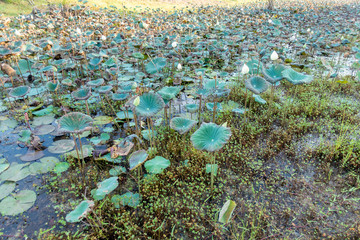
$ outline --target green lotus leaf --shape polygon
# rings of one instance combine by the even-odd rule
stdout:
[[[32,174],[36,175],[37,174],[43,174],[53,170],[55,167],[58,162],[59,164],[59,160],[57,158],[53,157],[47,157],[40,159],[40,162],[38,162],[34,163],[29,166],[29,170]]]
[[[255,76],[250,78],[246,80],[245,81],[245,87],[251,91],[256,94],[259,94],[265,92],[268,88],[269,86],[265,79],[261,77]]]
[[[152,159],[147,161],[144,165],[146,169],[149,173],[156,174],[162,173],[164,169],[165,169],[171,165],[169,164],[171,164],[169,160],[164,158],[160,156],[156,156],[156,157]]]
[[[206,164],[205,172],[208,173],[213,173],[214,177],[215,175],[216,177],[217,173],[219,166],[216,164]]]
[[[50,81],[46,83],[46,85],[47,89],[51,92],[53,92],[57,90],[59,86],[59,82],[57,80],[56,83],[50,82]]]
[[[102,85],[104,83],[104,79],[100,78],[101,79],[94,80],[87,82],[87,85],[92,87],[96,87]]]
[[[65,115],[59,119],[59,122],[60,130],[65,132],[74,133],[80,133],[89,130],[90,127],[93,121],[93,119],[89,116],[79,112],[72,112]]]
[[[161,71],[166,65],[167,64],[167,60],[164,58],[159,57],[154,59],[153,60],[146,64],[145,68],[148,74],[154,74]]]
[[[21,156],[20,159],[23,161],[29,162],[30,161],[34,161],[43,157],[44,155],[43,151],[39,151],[29,150],[28,151],[26,154]]]
[[[202,123],[202,124],[198,130],[191,136],[191,139],[192,143],[196,149],[200,150],[204,150],[212,152],[212,151],[216,151],[222,148],[224,144],[226,144],[229,139],[231,135],[231,132],[229,128],[217,125],[213,123]]]
[[[231,110],[233,111],[232,112],[238,115],[240,115],[244,114],[246,110],[243,108],[235,108]]]
[[[54,110],[54,109],[53,105],[49,105],[47,108],[37,111],[33,112],[33,115],[38,116],[42,116],[47,115],[53,112]]]
[[[55,126],[51,125],[42,125],[35,127],[32,132],[35,135],[45,135],[50,133],[54,131],[55,130]]]
[[[138,52],[136,52],[132,54],[133,57],[137,59],[140,59],[141,60],[145,58],[145,57],[142,53]]]
[[[66,216],[66,221],[71,223],[78,222],[88,214],[91,210],[94,205],[94,202],[90,200],[84,200],[72,211],[68,214]]]
[[[8,130],[11,129],[15,128],[18,124],[18,122],[16,120],[12,119],[6,119],[1,121],[0,122],[0,131],[3,132]]]
[[[307,75],[297,72],[291,68],[288,68],[283,71],[282,72],[283,77],[294,85],[311,83],[313,80],[314,79],[313,76]]]
[[[113,93],[112,96],[112,100],[117,101],[121,101],[126,100],[129,96],[129,94],[127,93]]]
[[[206,108],[210,111],[214,111],[214,104],[213,102],[209,102],[207,103],[206,104]],[[222,106],[221,103],[217,102],[216,105],[216,111],[220,111],[222,110]]]
[[[19,192],[5,198],[0,202],[0,213],[5,216],[7,215],[14,216],[16,215],[24,212],[31,208],[34,204],[36,200],[36,194],[34,191],[28,190],[23,190]]]
[[[124,119],[128,119],[126,118],[131,119],[135,118],[134,117],[134,116],[133,112],[129,110],[130,111],[125,112],[127,111],[121,111],[116,114],[119,119],[123,120]]]
[[[263,99],[260,95],[253,94],[253,96],[256,102],[260,103],[261,104],[266,104],[267,102],[267,101]]]
[[[146,117],[151,117],[153,116],[164,108],[165,104],[163,100],[158,94],[152,93],[144,93],[140,98],[140,103],[139,105],[135,107],[135,112],[141,116]]]
[[[108,154],[101,156],[101,160],[103,160],[113,163],[121,163],[123,161],[123,157],[121,156],[120,156],[116,158],[111,158],[111,154],[109,152]]]
[[[167,87],[164,87],[157,92],[163,99],[168,101],[176,97],[177,93],[178,95],[182,88],[183,87],[171,87],[165,86]]]
[[[142,130],[141,133],[144,139],[150,141],[150,134],[152,139],[157,136],[157,132],[155,130],[153,131],[146,129],[147,130]]]
[[[93,146],[89,145],[84,145],[82,146],[83,154],[84,158],[92,156],[92,153],[94,149]],[[70,156],[77,159],[78,157],[76,150],[73,150],[73,151],[66,153],[65,152],[65,156]],[[79,147],[79,149],[79,154],[81,151]]]
[[[14,98],[19,98],[23,97],[30,91],[30,87],[28,86],[18,86],[20,87],[13,88],[9,93],[10,96]]]
[[[34,117],[32,124],[33,126],[37,126],[51,124],[55,119],[55,114],[49,114],[44,116],[38,117]]]
[[[197,104],[186,104],[185,107],[190,113],[194,113],[198,111],[199,107],[199,105]]]
[[[75,144],[73,140],[67,139],[62,139],[64,140],[60,140],[53,142],[51,146],[49,146],[48,151],[51,153],[57,154],[64,153],[70,151],[74,148]]]
[[[192,120],[180,117],[174,117],[176,118],[172,118],[170,122],[170,127],[175,130],[179,132],[181,134],[183,134],[187,132],[196,125],[197,121]]]
[[[138,150],[130,155],[129,159],[128,159],[130,167],[130,170],[132,170],[136,168],[146,161],[146,160],[148,156],[147,152],[144,150]]]
[[[39,71],[42,72],[57,72],[57,68],[53,66],[47,66],[43,68]]]
[[[235,202],[231,200],[227,200],[225,204],[223,206],[220,212],[218,221],[224,224],[227,224],[231,218],[231,216],[236,206],[236,204]]]
[[[105,144],[107,140],[108,141],[110,139],[110,135],[107,133],[103,133],[99,136],[101,137],[94,137],[89,140],[95,145],[104,144]]]
[[[279,81],[283,79],[282,71],[283,71],[287,68],[283,65],[279,64],[274,64],[276,65],[271,65],[269,69],[263,68],[262,72],[266,80],[272,84],[274,84]]]
[[[118,177],[111,177],[97,184],[97,189],[92,190],[91,193],[94,199],[97,200],[101,200],[108,194],[114,190],[115,190],[118,185]]]
[[[120,208],[120,205],[125,206],[129,206],[134,208],[140,204],[140,195],[137,193],[133,194],[132,192],[128,192],[124,194],[120,196],[121,195],[114,195],[111,200],[112,204],[113,202],[115,206],[115,208]]]
[[[6,170],[10,167],[10,164],[8,163],[0,163],[0,174]]]
[[[111,91],[113,87],[110,85],[105,85],[107,86],[102,86],[97,89],[98,92],[102,94],[103,94],[107,93]]]
[[[96,125],[104,125],[109,123],[112,122],[113,118],[109,116],[97,116],[99,117],[95,117],[94,120],[93,124]]]
[[[19,141],[23,142],[27,144],[30,143],[31,137],[31,131],[27,129],[28,130],[23,130],[19,133],[20,137],[19,139],[18,137],[18,141]]]
[[[126,168],[125,168],[121,166],[115,166],[115,167],[109,170],[109,174],[112,176],[118,176],[123,173],[126,173]]]
[[[91,95],[91,88],[87,87],[85,87],[80,89],[79,89],[71,93],[72,97],[77,100],[87,100]]]
[[[15,188],[16,184],[15,182],[8,181],[6,182],[1,185],[0,186],[0,200],[1,200],[9,195]]]
[[[259,74],[262,69],[263,65],[262,63],[257,60],[253,60],[249,61],[245,64],[247,65],[249,69],[249,73],[252,74]]]
[[[11,164],[9,168],[0,174],[0,181],[15,181],[13,182],[19,181],[25,178],[30,175],[29,168],[26,166],[29,164],[19,164],[14,162],[14,163]]]
[[[63,172],[67,171],[70,166],[71,165],[67,162],[60,162],[56,164],[53,170],[54,170],[54,172],[58,174]]]
[[[102,57],[94,57],[96,58],[92,58],[89,62],[90,65],[95,66],[99,65],[102,61]]]
[[[204,88],[210,90],[214,90],[215,88],[218,89],[225,89],[223,88],[227,85],[226,84],[225,82],[213,79],[211,79],[204,82]]]

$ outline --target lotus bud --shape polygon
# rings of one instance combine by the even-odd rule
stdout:
[[[296,35],[293,35],[290,39],[290,41],[295,41],[296,39]]]
[[[173,42],[172,45],[173,48],[176,48],[178,44],[177,42]]]
[[[140,103],[140,97],[139,96],[135,98],[133,104],[134,106],[138,106]]]
[[[271,61],[272,59],[273,61],[278,59],[279,57],[276,51],[273,51],[270,57]]]
[[[102,35],[101,38],[102,41],[105,41],[106,40],[106,36]]]
[[[21,35],[20,30],[15,30],[14,34],[17,36],[20,36]]]
[[[134,84],[133,82],[131,89],[132,87],[132,90],[136,89],[138,85],[137,84],[135,81]]]
[[[312,30],[309,28],[308,27],[307,32],[310,32]]]
[[[249,73],[249,69],[250,70],[248,66],[245,64],[244,64],[241,71],[242,74],[246,74]]]
[[[273,24],[273,22],[270,18],[268,21],[269,24]]]
[[[16,75],[16,71],[10,66],[7,64],[3,63],[2,65],[1,63],[1,70],[6,74],[11,77]]]
[[[177,66],[177,70],[180,71],[182,70],[182,65],[179,63]]]
[[[82,33],[80,29],[78,27],[76,30],[76,33],[80,35]]]

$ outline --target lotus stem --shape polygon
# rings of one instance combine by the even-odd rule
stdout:
[[[73,135],[74,145],[75,143],[75,147],[77,154],[80,168],[81,167],[82,169],[82,165],[80,161],[80,157],[78,147],[76,142],[76,138],[74,134],[71,135]]]
[[[129,115],[128,108],[126,108],[126,119],[127,125],[129,128]]]
[[[91,116],[90,113],[88,103],[86,98],[85,100],[86,108],[87,111],[87,115]]]
[[[113,112],[116,117],[116,113],[115,109],[114,109],[106,95],[104,95],[105,98]],[[117,123],[115,119],[113,119],[113,121],[117,128],[120,129],[120,127],[118,123]]]
[[[150,146],[152,149],[153,147],[152,138],[152,134],[150,125],[150,121],[148,117],[147,119],[148,129],[149,134]]]
[[[20,68],[17,60],[15,62],[18,68],[23,81],[24,86],[25,84],[25,80],[23,76]]]
[[[201,118],[201,110],[202,96],[200,95],[199,105],[198,116],[198,126],[200,126]]]
[[[215,159],[215,153],[213,153],[212,157],[212,161],[211,165],[212,163],[211,170],[211,191],[213,191],[214,187],[213,188],[214,182],[214,175]]]
[[[217,109],[216,100],[214,100],[213,113],[213,123],[215,123],[216,109]]]
[[[245,89],[245,102],[244,109],[245,107],[244,112],[244,121],[246,121],[247,113],[246,107],[247,105],[247,99],[248,101],[247,97],[248,99],[247,89]]]
[[[79,132],[77,135],[78,135],[79,143],[82,157],[83,165],[85,163],[84,158],[83,149],[81,139]]]

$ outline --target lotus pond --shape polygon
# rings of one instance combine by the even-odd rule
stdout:
[[[177,9],[169,13],[161,10],[93,9],[81,0],[77,6],[51,6],[45,10],[10,18],[0,18],[0,226],[0,238],[11,239],[326,239],[356,239],[360,237],[360,141],[360,37],[359,5],[351,2],[341,3],[336,2],[283,5],[271,10],[250,4],[240,7],[207,6]]]

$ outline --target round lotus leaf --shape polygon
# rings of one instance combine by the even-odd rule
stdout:
[[[104,83],[104,79],[100,78],[101,79],[94,80],[87,82],[87,85],[92,87],[96,87],[102,85]]]
[[[132,170],[136,168],[146,161],[146,160],[148,156],[147,152],[144,150],[138,150],[130,155],[129,159],[128,159],[130,167],[130,170]]]
[[[174,117],[176,118],[172,118],[170,122],[170,127],[175,130],[179,132],[181,134],[183,134],[187,132],[192,128],[194,127],[197,122],[197,121],[192,120],[180,117]]]
[[[91,88],[87,87],[86,87],[79,89],[71,93],[72,97],[77,100],[84,100],[88,99],[91,95]]]
[[[0,174],[9,168],[10,164],[8,163],[1,163],[0,166]]]
[[[163,99],[168,101],[176,97],[177,93],[178,95],[182,88],[183,87],[171,87],[165,86],[167,87],[164,87],[157,92]]]
[[[129,110],[130,111],[125,112],[127,111],[121,111],[117,113],[116,114],[118,118],[122,120],[125,119],[133,119],[134,117],[134,116],[133,112]]]
[[[112,122],[113,118],[109,116],[99,116],[94,118],[94,122],[92,122],[96,125],[104,125],[109,123]]]
[[[170,162],[169,160],[164,158],[160,156],[156,156],[156,157],[146,162],[144,165],[146,169],[149,173],[156,174],[162,173],[164,169],[165,169],[170,166]]]
[[[83,153],[83,157],[85,158],[93,155],[92,154],[92,153],[94,149],[93,146],[89,145],[83,145],[82,147]],[[67,156],[70,156],[77,159],[78,157],[76,150],[76,149],[72,151],[64,154]],[[81,150],[79,147],[79,153],[81,159]]]
[[[268,88],[269,86],[265,79],[261,77],[255,76],[250,78],[246,80],[245,81],[245,87],[251,91],[256,94],[259,94],[265,92]]]
[[[291,68],[288,68],[283,71],[282,72],[283,77],[290,82],[295,85],[302,84],[306,84],[312,82],[314,78],[312,77],[314,76],[307,75],[297,72]]]
[[[126,169],[124,167],[120,166],[117,166],[109,170],[109,174],[112,176],[118,176],[123,173],[126,173]]]
[[[200,150],[204,150],[212,152],[212,151],[216,151],[222,148],[224,144],[226,144],[229,139],[231,135],[231,132],[229,128],[212,123],[202,123],[202,124],[198,130],[191,136],[191,139],[192,143],[196,149]]]
[[[98,57],[100,58],[92,58],[89,62],[89,64],[95,66],[99,65],[102,61],[102,57]]]
[[[167,61],[165,58],[157,57],[159,58],[157,58],[150,60],[150,62],[146,64],[145,68],[148,74],[154,74],[161,71],[166,65]]]
[[[56,164],[54,168],[54,172],[58,174],[63,172],[67,171],[70,166],[71,165],[67,162],[60,162]]]
[[[98,92],[102,94],[103,94],[107,93],[111,91],[113,87],[110,85],[105,85],[107,86],[102,86],[98,88],[97,89]]]
[[[55,126],[51,125],[42,125],[35,127],[32,132],[35,135],[45,135],[50,133],[54,131],[55,130]]]
[[[194,112],[198,111],[199,107],[199,105],[197,104],[186,104],[185,107],[190,113],[196,113]]]
[[[261,104],[266,104],[267,103],[266,100],[265,100],[259,95],[253,94],[253,96],[256,102],[260,103]]]
[[[55,117],[55,114],[49,114],[44,116],[38,117],[34,117],[32,124],[33,126],[37,126],[50,124],[54,121]]]
[[[95,189],[91,191],[92,197],[96,200],[101,200],[108,194],[114,190],[115,190],[118,185],[118,177],[111,177],[97,184],[97,189]]]
[[[30,87],[28,86],[18,86],[20,87],[13,88],[9,93],[10,96],[14,98],[20,98],[24,96],[30,91]]]
[[[15,189],[16,183],[14,182],[7,181],[9,182],[6,182],[1,185],[0,186],[0,200],[1,200],[6,197]]]
[[[9,168],[2,173],[0,175],[0,181],[13,181],[15,182],[21,180],[25,178],[31,174],[28,167],[26,166],[29,164],[19,164],[14,162],[14,163],[11,164]]]
[[[226,83],[225,82],[213,79],[211,79],[206,81],[205,80],[204,87],[205,89],[210,90],[219,89],[223,89],[226,85]]]
[[[165,104],[163,100],[158,94],[152,93],[145,93],[141,96],[140,97],[140,101],[139,105],[135,107],[135,112],[141,116],[146,117],[152,117],[164,108]]]
[[[88,214],[91,210],[94,205],[94,202],[90,200],[84,200],[72,211],[68,214],[66,216],[66,221],[71,223],[78,222]]]
[[[56,164],[60,162],[59,161],[57,158],[53,157],[47,157],[40,159],[40,162],[38,162],[34,163],[29,166],[29,171],[33,174],[43,174],[53,170],[54,169]]]
[[[16,120],[12,119],[6,119],[1,121],[0,122],[0,131],[3,132],[8,130],[11,129],[15,128],[18,124],[18,122]]]
[[[132,57],[137,58],[135,59],[140,59],[141,60],[145,58],[145,57],[142,53],[138,52],[134,52],[132,55]]]
[[[117,101],[121,101],[126,100],[129,96],[129,94],[127,93],[113,93],[112,96],[112,100]]]
[[[150,141],[150,136],[153,140],[157,135],[157,132],[155,130],[153,131],[150,130],[150,131],[146,129],[147,130],[142,130],[141,133],[144,139]]]
[[[19,192],[7,197],[0,202],[0,212],[3,216],[8,215],[13,216],[24,212],[31,208],[34,204],[36,200],[36,194],[34,191],[28,190],[23,190]]]
[[[128,192],[124,194],[120,196],[121,195],[115,195],[111,198],[111,202],[114,203],[115,207],[116,208],[120,208],[120,206],[129,206],[134,208],[138,205],[140,204],[140,195],[137,193],[133,194],[132,192]]]
[[[249,73],[252,74],[259,74],[262,69],[263,66],[262,63],[257,60],[252,60],[246,63],[246,65],[247,65],[249,69]]]
[[[280,64],[275,64],[277,65],[271,65],[270,68],[266,69],[267,68],[263,68],[263,74],[266,80],[272,84],[274,84],[279,81],[283,79],[282,70],[283,72],[286,68],[285,66]]]
[[[89,116],[79,112],[73,112],[67,114],[60,118],[59,123],[60,130],[64,131],[65,132],[76,133],[80,133],[89,130],[91,123],[92,125],[93,119]]]
[[[63,153],[70,151],[74,148],[75,144],[73,140],[67,139],[63,139],[65,140],[60,140],[53,142],[51,146],[48,149],[49,152],[52,153],[58,154]]]
[[[21,156],[20,159],[23,161],[29,162],[30,161],[34,161],[43,157],[44,155],[43,151],[35,151],[31,150],[31,151],[29,150],[26,154]]]
[[[53,92],[57,90],[59,86],[59,82],[57,80],[56,83],[50,82],[50,81],[46,83],[46,85],[47,89],[51,92]]]
[[[213,102],[209,102],[207,103],[206,104],[206,108],[210,111],[214,111],[214,104]],[[218,111],[222,110],[222,106],[221,103],[217,102],[219,103],[216,103],[216,111]]]

